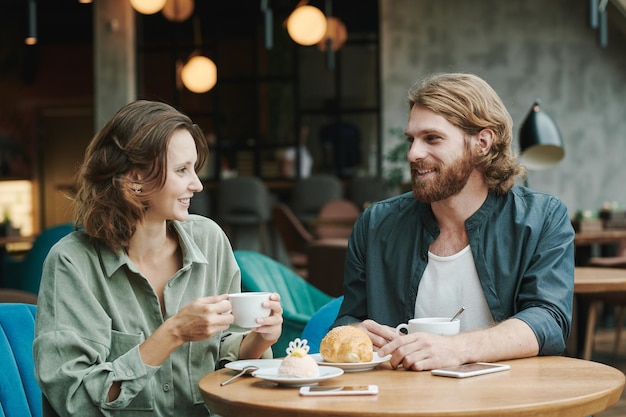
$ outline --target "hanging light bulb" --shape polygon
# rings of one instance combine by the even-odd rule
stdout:
[[[25,39],[25,44],[31,46],[37,44],[37,19],[36,15],[37,9],[35,0],[28,0],[28,33]]]
[[[158,12],[163,9],[167,0],[130,0],[131,5],[137,12],[148,15],[154,14]]]
[[[327,20],[327,31],[324,37],[317,45],[320,50],[324,52],[326,51],[329,43],[328,40],[331,39],[332,50],[336,52],[336,51],[340,49],[347,40],[348,34],[345,24],[339,19],[335,17],[329,17]]]
[[[181,76],[182,82],[186,88],[195,93],[204,93],[215,87],[217,80],[217,68],[214,62],[205,56],[199,55],[195,55],[189,59],[187,63],[181,68]]]
[[[162,10],[162,13],[166,19],[175,22],[182,22],[189,18],[192,14],[194,10],[194,0],[167,0],[165,5]]]
[[[287,30],[291,38],[297,43],[304,46],[314,45],[324,38],[327,28],[327,21],[323,12],[314,6],[306,5],[298,7],[292,12],[287,21]]]

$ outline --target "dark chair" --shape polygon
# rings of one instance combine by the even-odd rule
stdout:
[[[201,215],[205,217],[212,217],[211,200],[209,190],[205,189],[198,193],[195,193],[193,197],[190,202],[189,213]]]
[[[287,205],[283,203],[276,203],[272,210],[272,219],[273,225],[287,253],[292,268],[300,275],[306,277],[307,273],[308,261],[307,250],[308,246],[315,238],[304,226]]]
[[[70,223],[66,223],[50,227],[41,232],[36,238],[30,250],[25,254],[23,258],[14,258],[8,255],[4,255],[2,267],[3,286],[6,288],[16,289],[26,291],[38,295],[41,278],[43,265],[45,259],[53,245],[57,243],[62,238],[74,230],[74,225]]]
[[[319,353],[320,342],[328,332],[332,324],[336,319],[344,297],[342,296],[332,300],[318,310],[309,321],[305,327],[300,337],[307,340],[307,345],[310,347],[309,354]]]
[[[350,180],[347,191],[348,198],[360,209],[363,210],[373,203],[380,201],[393,196],[399,194],[399,189],[392,187],[384,178],[368,176],[370,177],[355,177]]]
[[[322,291],[334,297],[342,296],[343,292],[344,270],[347,247],[347,239],[321,239],[313,242],[309,245],[307,250],[308,258],[307,281]]]
[[[315,235],[318,239],[337,238],[348,238],[352,231],[355,222],[362,212],[358,208],[352,201],[345,199],[336,199],[329,201],[322,206],[315,221]]]
[[[34,362],[32,348],[34,337],[36,306],[30,304],[12,303],[5,303],[0,305],[0,416],[13,417],[40,417],[42,413],[42,393],[36,381],[34,374]]]
[[[235,251],[235,257],[241,270],[242,291],[265,291],[278,293],[281,297],[281,304],[283,308],[283,326],[282,335],[272,348],[275,357],[284,357],[290,341],[300,336],[304,328],[314,314],[324,305],[333,298],[324,293],[307,282],[286,266],[260,253],[249,251]]]
[[[266,253],[266,244],[268,239],[267,224],[271,218],[271,201],[269,193],[263,181],[255,177],[235,177],[221,180],[218,185],[217,200],[217,220],[231,237],[233,248],[237,249],[237,228],[247,226],[258,226],[259,248],[261,252]]]
[[[343,198],[343,186],[340,180],[335,176],[324,174],[319,174],[297,180],[294,186],[291,203],[292,210],[296,216],[305,226],[309,226],[310,222],[316,219],[322,206],[329,201]]]

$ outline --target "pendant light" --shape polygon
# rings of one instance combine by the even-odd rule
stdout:
[[[147,15],[155,14],[156,13],[163,9],[164,5],[165,7],[166,0],[130,0],[132,7],[138,12]]]
[[[556,124],[549,115],[540,109],[540,101],[536,100],[523,123],[520,130],[520,145],[521,151],[520,158],[521,164],[532,170],[541,170],[549,168],[559,163],[563,158],[565,153],[562,138],[559,130]]]
[[[37,44],[37,24],[36,9],[37,9],[36,5],[35,0],[28,0],[28,33],[25,39],[25,44],[31,46]]]
[[[323,12],[319,9],[310,5],[298,5],[287,19],[287,30],[291,38],[297,43],[304,46],[308,46],[315,45],[323,39],[327,30],[327,21]]]
[[[194,4],[194,0],[167,0],[162,10],[161,11],[165,18],[170,21],[179,23],[184,21],[188,19],[193,13],[195,5]]]
[[[217,81],[217,68],[214,62],[205,56],[199,55],[191,56],[181,70],[181,79],[185,87],[189,90],[195,93],[203,93],[207,92],[215,86]]]
[[[215,86],[217,82],[217,68],[214,62],[207,57],[202,55],[202,42],[200,22],[199,17],[195,16],[193,21],[194,31],[194,37],[196,49],[190,56],[187,61],[180,70],[180,75],[182,83],[187,89],[195,93],[203,93],[207,92]]]

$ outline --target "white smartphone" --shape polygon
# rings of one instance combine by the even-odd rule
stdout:
[[[378,394],[378,385],[359,385],[357,386],[306,386],[300,388],[300,395],[305,396],[334,396],[357,395],[373,395]]]
[[[431,373],[437,376],[443,376],[461,378],[471,377],[484,374],[503,371],[510,369],[510,365],[481,362],[472,363],[446,368],[432,370]]]

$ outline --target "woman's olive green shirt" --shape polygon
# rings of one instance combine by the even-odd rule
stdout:
[[[216,368],[222,360],[236,360],[244,333],[241,329],[219,333],[207,340],[186,343],[173,352],[161,366],[155,367],[143,364],[137,347],[166,320],[196,298],[240,291],[240,272],[227,237],[213,220],[192,215],[185,222],[172,222],[182,247],[183,266],[167,283],[164,290],[166,318],[162,314],[157,295],[126,254],[117,254],[79,231],[68,235],[53,247],[45,261],[38,303],[34,352],[36,376],[46,398],[61,416],[210,416],[198,387],[199,379]],[[122,381],[121,395],[111,403],[107,401],[108,390],[114,381]]]

